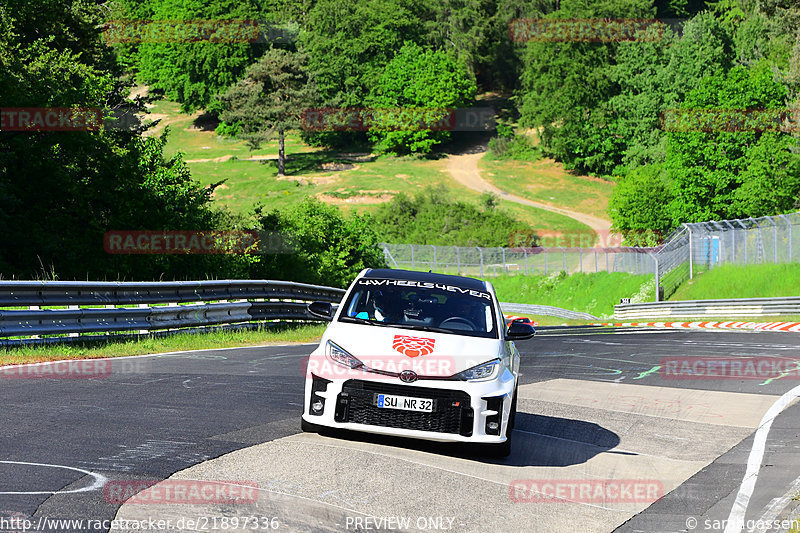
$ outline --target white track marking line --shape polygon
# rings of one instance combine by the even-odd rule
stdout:
[[[780,513],[793,498],[800,489],[800,477],[797,477],[792,483],[788,491],[782,496],[773,499],[765,508],[761,517],[756,523],[761,523],[762,527],[755,529],[748,530],[755,533],[765,533],[770,530],[773,523],[777,518]]]
[[[727,524],[724,533],[739,533],[743,530],[746,511],[755,486],[765,450],[767,436],[774,420],[789,404],[800,396],[800,386],[796,386],[778,399],[764,415],[755,434],[753,446],[748,459],[746,471],[730,513],[727,520]]]
[[[8,491],[0,492],[0,495],[46,495],[65,494],[87,492],[100,489],[105,485],[108,480],[105,476],[82,469],[68,466],[51,464],[27,462],[0,460],[0,464],[10,464],[56,468],[76,471],[93,477],[94,481],[92,485],[78,489],[53,491]]]
[[[258,345],[238,347],[191,350],[136,355],[113,357],[105,357],[82,359],[63,359],[31,363],[23,363],[11,365],[0,365],[0,369],[6,366],[25,367],[49,365],[80,360],[81,361],[87,360],[94,361],[113,361],[117,360],[122,361],[130,359],[146,358],[151,357],[161,357],[195,353],[237,350],[259,348],[288,347],[309,346],[318,346],[318,343],[297,343],[299,344],[277,345]],[[295,356],[303,356],[306,354],[298,354]]]

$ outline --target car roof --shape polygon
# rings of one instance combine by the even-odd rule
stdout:
[[[390,279],[414,281],[421,281],[458,286],[467,289],[485,291],[489,290],[485,282],[477,279],[459,276],[425,272],[394,269],[368,269],[365,273],[363,277],[373,279]]]

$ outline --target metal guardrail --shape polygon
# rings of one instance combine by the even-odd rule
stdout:
[[[800,297],[782,297],[780,298],[757,298],[656,302],[632,304],[619,304],[615,306],[614,319],[701,318],[753,317],[766,316],[800,315]]]
[[[599,318],[587,313],[578,312],[551,306],[527,304],[504,303],[500,303],[501,308],[504,313],[519,313],[543,316],[552,316],[567,319],[578,319],[595,320]]]
[[[180,331],[207,331],[219,326],[250,326],[270,321],[320,321],[307,311],[306,304],[311,301],[339,302],[345,293],[343,289],[289,282],[264,280],[223,280],[217,281],[167,282],[73,282],[51,281],[0,281],[0,311],[0,345],[39,344]],[[597,319],[591,315],[550,306],[502,303],[502,310],[507,313],[523,313],[571,319]]]
[[[341,289],[290,282],[263,280],[224,280],[218,281],[166,282],[106,282],[0,281],[0,306],[14,308],[0,310],[0,345],[21,344],[46,340],[52,342],[81,339],[85,334],[100,333],[91,338],[134,332],[139,333],[225,325],[248,324],[269,321],[316,321],[320,320],[307,312],[306,305],[309,301],[339,302],[346,291]]]

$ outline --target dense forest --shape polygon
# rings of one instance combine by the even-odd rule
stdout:
[[[223,120],[218,132],[241,137],[256,146],[268,138],[301,128],[304,108],[449,109],[474,106],[476,95],[494,93],[509,99],[510,112],[501,117],[497,132],[512,147],[527,129],[542,139],[536,152],[556,159],[570,169],[617,182],[609,213],[616,229],[628,236],[631,244],[652,243],[654,238],[685,222],[776,214],[800,209],[800,0],[649,1],[645,0],[212,0],[0,0],[0,108],[101,108],[107,116],[140,105],[126,98],[136,79],[190,111],[202,110]],[[378,214],[377,223],[310,200],[295,210],[238,217],[211,204],[211,189],[197,186],[181,158],[164,156],[164,138],[142,137],[141,130],[107,127],[78,136],[68,132],[0,131],[0,271],[4,276],[123,279],[230,277],[272,277],[341,285],[363,266],[383,264],[375,228],[400,228],[399,214],[414,212],[440,200],[401,198]],[[293,254],[228,256],[108,256],[99,244],[108,229],[262,229],[292,234]],[[457,132],[397,126],[395,115],[371,116],[372,126],[349,132],[334,128],[304,129],[303,140],[318,147],[369,146],[376,151],[432,157]],[[234,21],[202,39],[147,38],[145,24],[133,36],[117,29],[135,21]],[[635,30],[609,37],[575,33],[545,37],[529,30],[543,21],[588,25],[590,32],[619,20],[636,21]],[[490,230],[513,228],[513,221],[478,210]],[[258,30],[250,38],[231,36],[230,26],[246,21]],[[461,204],[458,218],[471,211]]]

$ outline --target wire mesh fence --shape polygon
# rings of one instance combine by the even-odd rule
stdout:
[[[532,275],[563,271],[570,273],[615,272],[656,275],[656,301],[667,298],[685,281],[697,273],[725,263],[746,265],[751,264],[800,262],[800,212],[778,216],[705,222],[684,224],[671,233],[660,246],[652,248],[628,247],[600,248],[490,248],[405,244],[382,244],[388,265],[393,267],[481,277],[507,274]]]
[[[654,274],[655,262],[651,256],[653,249],[628,247],[610,248],[492,248],[402,244],[383,244],[384,254],[390,267],[414,270],[428,270],[444,273],[473,276],[494,276],[504,274],[534,275],[562,271],[573,272],[625,272],[641,274]]]

